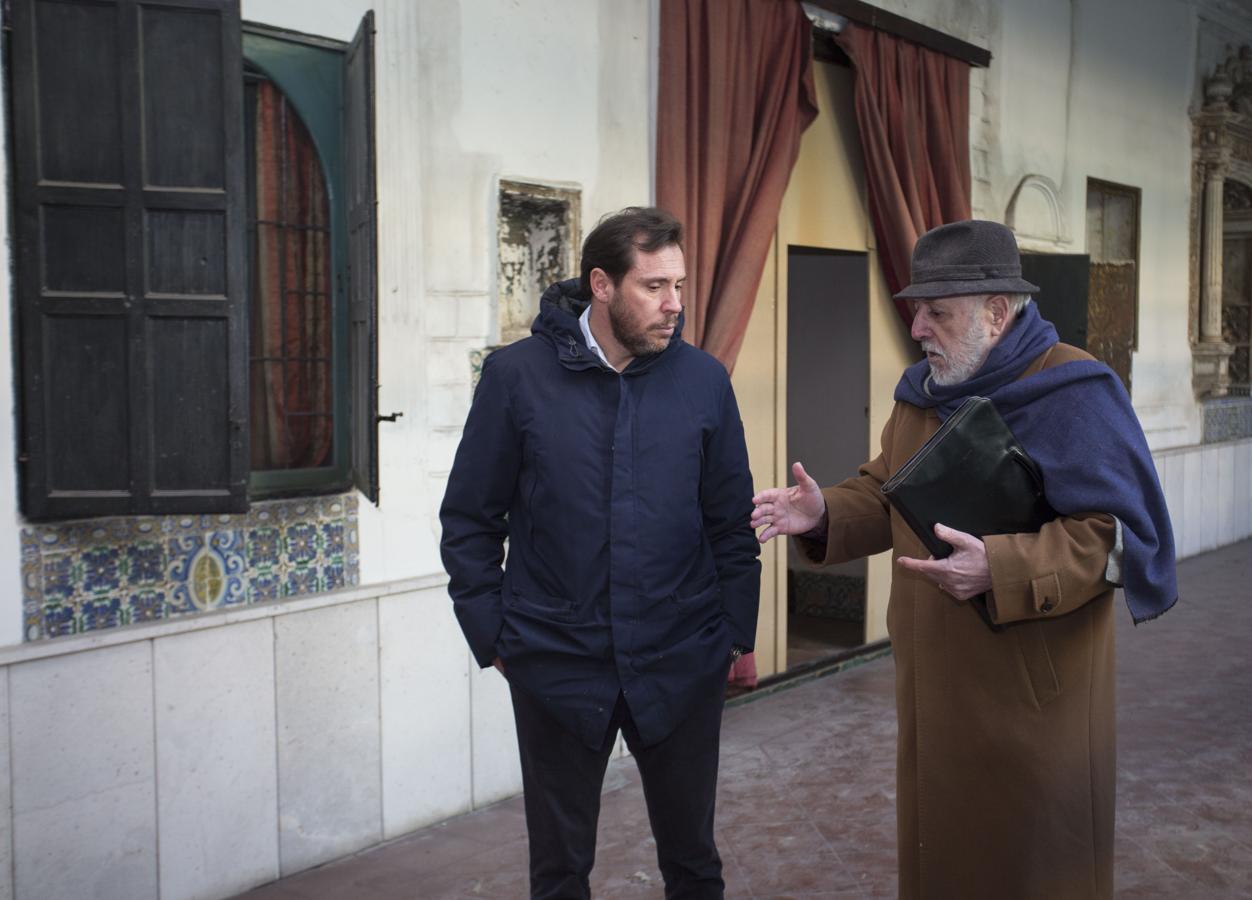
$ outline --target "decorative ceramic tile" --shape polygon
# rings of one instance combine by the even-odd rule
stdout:
[[[1213,443],[1241,439],[1252,435],[1252,399],[1247,396],[1228,396],[1204,401],[1204,426],[1203,439],[1204,443]]]
[[[75,560],[72,554],[68,553],[48,554],[44,561],[43,571],[42,596],[47,599],[69,599],[75,592]]]
[[[333,590],[346,587],[344,565],[341,563],[329,563],[322,568],[322,579],[321,581],[323,590]]]
[[[256,573],[251,579],[248,589],[247,603],[254,603],[280,599],[281,595],[281,582],[279,576],[274,573]]]
[[[126,547],[127,584],[134,586],[153,585],[163,582],[166,569],[165,547],[158,543],[141,540]]]
[[[354,586],[360,581],[356,494],[256,503],[246,514],[123,517],[23,527],[21,554],[25,635],[29,641],[175,617],[229,606],[273,601]]]
[[[317,558],[319,550],[318,530],[315,524],[303,522],[291,525],[286,529],[286,560],[289,565],[298,567],[307,565]]]
[[[120,598],[115,597],[87,600],[81,606],[81,622],[83,631],[97,630],[116,626],[122,624],[122,611]]]
[[[131,622],[153,621],[164,617],[166,604],[166,592],[158,590],[144,590],[130,595],[128,599],[129,611],[129,618]]]
[[[83,580],[81,586],[83,592],[96,596],[118,590],[121,581],[118,565],[121,548],[117,546],[95,546],[80,555],[83,568]]]
[[[248,535],[248,562],[251,567],[260,568],[277,565],[280,561],[280,550],[282,535],[280,528],[271,525],[249,528]]]

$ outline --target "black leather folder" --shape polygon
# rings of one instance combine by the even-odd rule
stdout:
[[[1021,446],[988,398],[972,397],[963,402],[933,435],[880,489],[937,560],[951,554],[952,546],[933,535],[936,522],[979,537],[991,534],[1034,532],[1057,515],[1044,498],[1042,472]]]

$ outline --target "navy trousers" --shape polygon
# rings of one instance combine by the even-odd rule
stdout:
[[[586,900],[590,897],[589,876],[593,866],[602,782],[619,728],[639,768],[667,900],[722,900],[724,884],[713,832],[724,685],[717,684],[717,693],[702,704],[672,733],[656,745],[642,746],[624,699],[620,695],[601,747],[592,749],[559,724],[534,698],[514,686],[512,696],[520,751],[530,855],[531,900]]]

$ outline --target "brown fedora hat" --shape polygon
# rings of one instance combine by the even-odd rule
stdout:
[[[893,296],[897,299],[932,299],[954,296],[999,293],[1032,294],[1039,291],[1039,287],[1022,279],[1019,251],[1012,231],[1000,223],[982,220],[966,220],[939,226],[927,232],[916,241],[911,258],[911,284]]]

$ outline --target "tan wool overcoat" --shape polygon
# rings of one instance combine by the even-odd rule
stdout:
[[[894,566],[887,621],[895,662],[898,727],[897,786],[899,896],[908,900],[1080,900],[1112,897],[1115,760],[1113,587],[1105,579],[1107,559],[1116,537],[1113,518],[1094,512],[1054,519],[1037,534],[988,536],[985,540],[994,585],[987,606],[1004,631],[992,631],[970,604],[952,599],[924,577]],[[823,491],[830,521],[826,545],[800,540],[801,547],[812,557],[832,564],[893,548],[893,557],[929,558],[921,542],[885,501],[879,488],[941,425],[934,411],[898,402],[883,432],[881,455],[861,468],[860,475]],[[1082,351],[1059,343],[1036,359],[1021,377],[1064,362],[1092,358]]]

